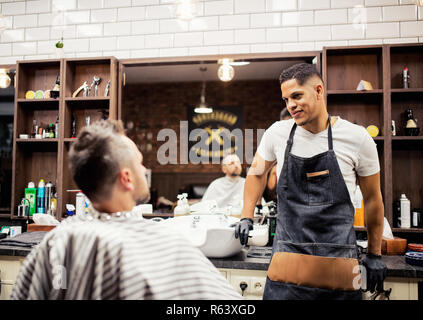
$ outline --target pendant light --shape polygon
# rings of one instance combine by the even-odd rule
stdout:
[[[0,88],[8,88],[10,86],[11,80],[11,79],[7,72],[9,70],[5,69],[0,69]]]
[[[222,65],[218,68],[218,71],[217,73],[220,80],[224,82],[227,82],[232,80],[235,74],[234,68],[232,67],[237,66],[244,66],[250,64],[250,62],[246,61],[234,61],[234,59],[227,58],[223,58],[218,60],[218,64]]]
[[[213,110],[205,101],[205,94],[206,84],[204,78],[204,72],[208,69],[205,67],[200,67],[200,70],[203,74],[202,79],[203,77],[201,95],[200,99],[200,103],[194,110],[195,113],[212,113],[213,111]]]

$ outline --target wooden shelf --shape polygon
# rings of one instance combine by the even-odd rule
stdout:
[[[74,142],[78,140],[78,138],[64,138],[63,141],[66,142]]]
[[[32,139],[16,139],[16,142],[19,143],[56,143],[60,140],[59,139],[55,138],[50,138],[38,139],[34,139],[30,138]]]
[[[50,98],[42,99],[30,99],[20,98],[16,100],[18,101],[16,102],[21,103],[37,103],[54,102],[58,102],[61,100],[57,99]]]
[[[372,140],[379,141],[384,141],[384,136],[377,136],[372,138],[374,139]]]
[[[423,228],[392,228],[392,232],[403,233],[423,233]]]
[[[392,140],[405,141],[418,141],[422,140],[423,142],[423,136],[392,136]]]
[[[328,90],[327,93],[329,95],[364,95],[379,94],[383,94],[383,90],[381,89],[377,89],[373,90],[332,90]]]
[[[423,88],[410,88],[406,89],[400,88],[401,89],[395,88],[394,90],[394,88],[390,90],[392,91],[390,92],[395,93],[423,93]]]
[[[65,100],[66,102],[71,101],[75,101],[79,102],[84,101],[110,101],[110,97],[109,96],[105,97],[101,97],[100,96],[96,97],[77,97],[73,98],[71,97],[65,98]]]

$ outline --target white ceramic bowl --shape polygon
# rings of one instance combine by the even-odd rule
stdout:
[[[19,137],[21,139],[28,139],[29,138],[28,134],[20,134]]]
[[[268,230],[269,230],[267,224],[263,225],[254,224],[253,229],[249,234],[252,237],[248,239],[248,245],[253,246],[266,246],[268,242],[269,238]]]

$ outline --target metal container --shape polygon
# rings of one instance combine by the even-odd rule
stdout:
[[[29,216],[30,207],[30,203],[28,199],[24,198],[23,198],[20,205],[18,205],[18,209],[17,214],[18,217],[22,217]]]
[[[45,205],[46,213],[52,215],[53,213],[51,207],[51,201],[54,194],[53,185],[50,181],[46,184],[45,189]]]

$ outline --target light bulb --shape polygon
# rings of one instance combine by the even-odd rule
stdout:
[[[414,0],[415,4],[418,6],[423,7],[423,0]]]
[[[195,108],[194,111],[196,113],[212,113],[213,111],[213,109],[209,107],[200,106],[200,107]]]
[[[231,65],[227,64],[222,64],[218,69],[218,76],[221,81],[227,82],[232,80],[234,76],[234,69]]]
[[[179,19],[184,20],[189,20],[193,19],[196,15],[197,11],[196,4],[191,0],[181,0],[177,5],[176,11],[176,15]]]
[[[5,69],[0,69],[0,88],[5,88],[9,87],[10,83],[11,83],[11,79],[7,73],[6,71],[8,71]]]

